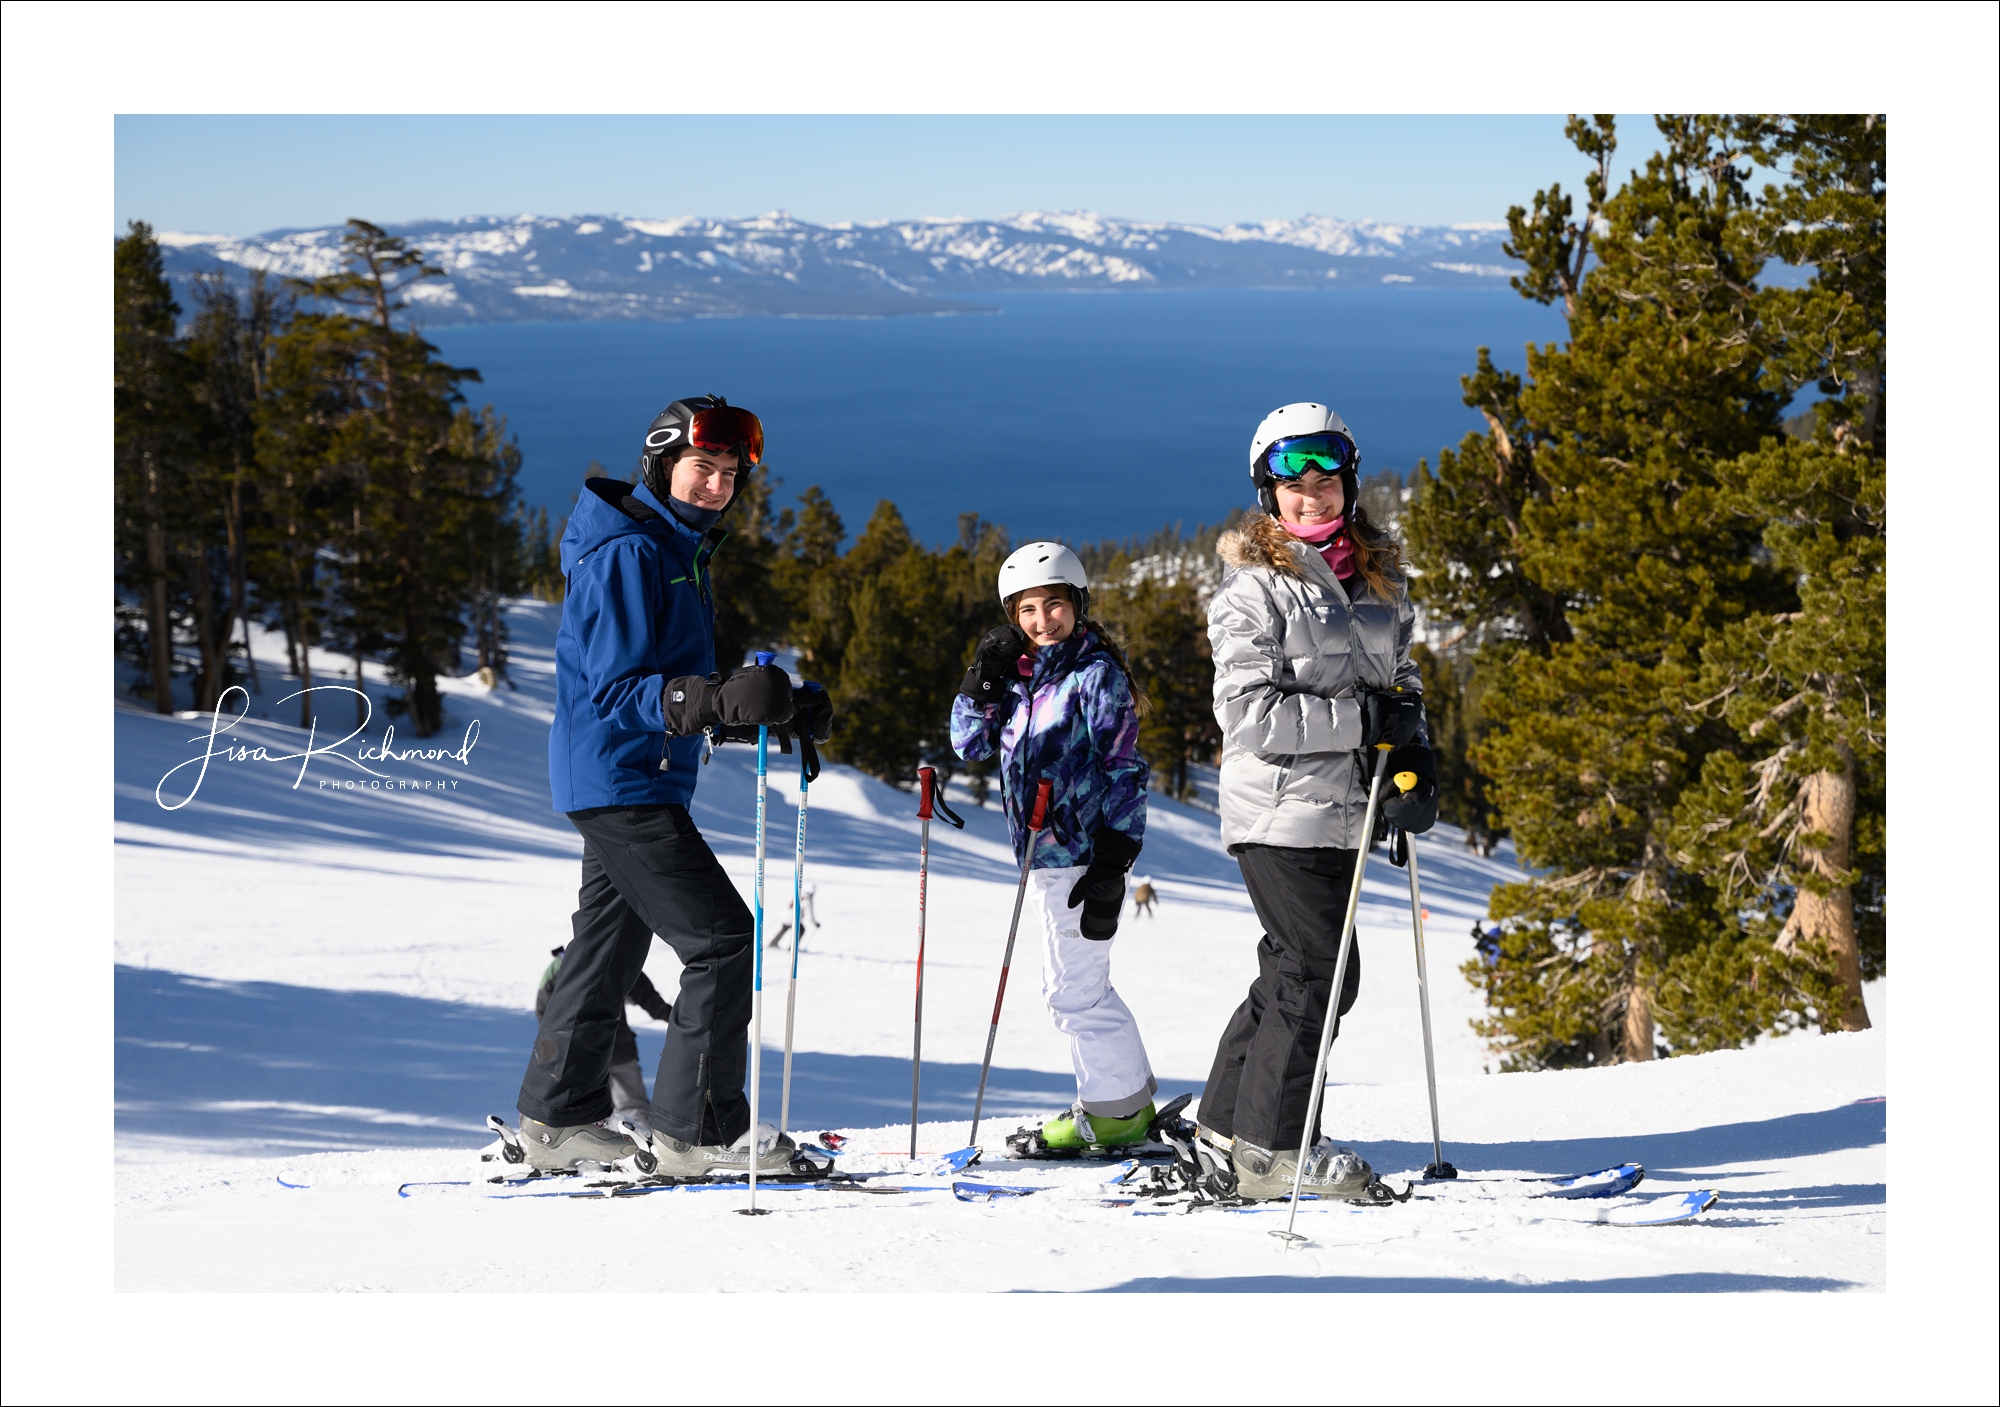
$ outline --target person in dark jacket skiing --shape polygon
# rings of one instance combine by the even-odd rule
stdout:
[[[635,1036],[621,1006],[608,1081],[615,1119],[631,1122],[648,1132],[648,1099]],[[655,1021],[671,1021],[671,1008],[643,970],[626,996],[624,1005],[637,1006]],[[535,1013],[538,1023],[544,1015],[567,947],[561,945],[551,950],[552,961],[546,966],[536,992]]]
[[[824,691],[807,685],[802,718],[787,673],[769,664],[716,674],[711,559],[726,535],[718,523],[735,496],[737,476],[754,468],[763,455],[763,429],[756,416],[713,396],[674,401],[648,428],[637,485],[606,477],[587,479],[560,546],[566,591],[556,650],[557,700],[548,748],[553,802],[583,837],[582,879],[570,943],[550,994],[517,1102],[528,1161],[545,1169],[632,1157],[633,1142],[602,1123],[613,1112],[608,1080],[625,1003],[656,934],[673,948],[684,967],[647,1114],[659,1173],[682,1176],[747,1169],[753,1145],[759,1171],[785,1169],[793,1148],[775,1129],[751,1129],[744,1090],[753,954],[751,913],[688,814],[704,745],[755,738],[757,727],[803,727],[823,741],[832,719]]]
[[[1437,813],[1436,767],[1425,737],[1419,671],[1410,654],[1414,619],[1395,539],[1369,521],[1357,500],[1359,452],[1342,419],[1324,405],[1300,402],[1272,412],[1253,435],[1249,467],[1262,509],[1217,543],[1225,572],[1207,610],[1215,672],[1214,709],[1224,737],[1218,787],[1222,838],[1241,868],[1263,935],[1257,949],[1258,975],[1221,1036],[1200,1104],[1197,1149],[1221,1183],[1252,1199],[1289,1196],[1299,1164],[1321,1031],[1331,1001],[1337,1024],[1358,998],[1361,972],[1357,943],[1337,994],[1331,990],[1362,833],[1376,745],[1392,746],[1389,772],[1416,772],[1418,784],[1382,804],[1389,822],[1412,834],[1430,830]],[[1301,1185],[1322,1196],[1357,1196],[1373,1175],[1365,1161],[1315,1132]]]

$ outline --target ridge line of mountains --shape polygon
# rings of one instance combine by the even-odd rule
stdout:
[[[672,320],[726,315],[865,317],[993,312],[978,294],[1039,289],[1127,291],[1194,288],[1505,287],[1516,266],[1503,254],[1504,224],[1403,225],[1312,216],[1219,227],[1115,219],[1088,212],[1026,212],[995,220],[927,219],[810,224],[780,211],[750,219],[499,216],[417,221],[383,227],[422,249],[447,276],[408,289],[414,312],[431,325],[523,321]],[[280,230],[248,238],[175,232],[158,233],[166,272],[187,307],[186,284],[198,271],[257,269],[306,279],[339,267],[342,225]]]

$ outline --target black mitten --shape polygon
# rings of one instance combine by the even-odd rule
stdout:
[[[1021,656],[1027,652],[1028,643],[1025,635],[1014,625],[993,628],[982,638],[959,692],[981,704],[997,702],[1005,698],[1010,684],[1019,678],[1017,665]]]
[[[1068,901],[1070,908],[1082,904],[1081,934],[1094,942],[1108,940],[1116,933],[1125,893],[1126,876],[1141,851],[1141,844],[1122,832],[1101,826],[1093,835],[1092,859],[1084,875],[1073,885]]]
[[[1423,720],[1421,695],[1414,691],[1397,690],[1369,690],[1360,695],[1363,749],[1373,749],[1384,742],[1395,749],[1415,740]]]
[[[807,681],[794,691],[793,729],[797,734],[809,737],[814,743],[823,743],[829,740],[834,718],[834,713],[830,697],[824,687],[814,681]]]
[[[793,713],[793,693],[788,674],[774,665],[749,665],[738,669],[727,678],[688,676],[667,680],[663,689],[662,704],[668,735],[689,736],[710,728],[775,727],[789,722]]]
[[[1390,824],[1410,834],[1422,834],[1432,828],[1437,821],[1439,797],[1435,754],[1419,743],[1396,748],[1389,757],[1381,812]],[[1406,792],[1396,785],[1395,778],[1403,773],[1415,773],[1416,783]]]

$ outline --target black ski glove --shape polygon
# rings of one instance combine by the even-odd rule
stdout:
[[[1415,740],[1423,720],[1421,695],[1412,690],[1367,690],[1360,694],[1363,750],[1371,750],[1385,742],[1392,747],[1400,747]]]
[[[997,702],[1005,698],[1010,684],[1019,678],[1018,661],[1027,651],[1027,637],[1012,624],[994,628],[982,638],[959,692],[981,704]]]
[[[793,692],[787,672],[773,665],[750,665],[737,669],[725,680],[718,675],[682,677],[666,680],[661,700],[669,736],[692,736],[708,729],[777,727],[789,722],[793,714]]]
[[[1086,871],[1073,886],[1068,899],[1069,907],[1082,906],[1081,933],[1087,940],[1104,941],[1115,936],[1124,898],[1126,877],[1143,847],[1124,833],[1107,827],[1100,827],[1093,835],[1092,859]]]
[[[1435,753],[1418,743],[1396,748],[1389,757],[1381,811],[1390,824],[1410,834],[1422,834],[1431,829],[1437,820],[1439,797]],[[1407,793],[1396,786],[1394,778],[1400,773],[1415,773],[1417,781]]]
[[[834,716],[830,697],[823,686],[813,681],[807,681],[793,691],[794,706],[792,722],[794,732],[816,743],[825,743],[830,737]]]

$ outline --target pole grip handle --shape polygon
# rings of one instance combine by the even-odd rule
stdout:
[[[759,666],[768,666],[773,664],[776,656],[774,652],[766,651],[757,651],[754,657],[755,664]]]
[[[919,791],[919,809],[917,814],[920,819],[930,819],[933,815],[934,797],[935,769],[929,766],[922,766],[918,768]]]
[[[1038,783],[1034,802],[1029,823],[1029,829],[1034,832],[1038,832],[1046,826],[1048,806],[1052,789],[1052,782],[1046,778]]]
[[[1393,775],[1394,783],[1400,791],[1406,793],[1414,789],[1418,781],[1417,774],[1412,771],[1401,771]]]

